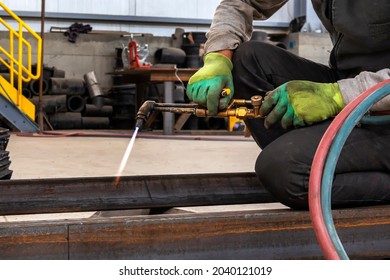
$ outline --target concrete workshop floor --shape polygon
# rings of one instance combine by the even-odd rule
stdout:
[[[255,162],[260,150],[252,138],[247,138],[242,135],[234,135],[204,136],[188,135],[167,136],[156,134],[141,134],[136,139],[128,162],[122,175],[144,175],[233,172],[253,172]],[[120,137],[109,137],[70,136],[64,137],[22,136],[12,132],[7,148],[10,153],[11,164],[10,168],[13,172],[12,179],[55,178],[114,176],[117,172],[124,153],[128,145],[132,131],[106,133],[115,133]],[[81,131],[85,133],[105,133],[96,131]],[[62,131],[66,134],[70,131]]]
[[[10,152],[11,168],[13,172],[11,180],[24,179],[51,178],[87,177],[112,176],[116,175],[124,153],[130,141],[132,131],[116,132],[81,131],[85,136],[65,136],[58,137],[37,135],[33,136],[22,136],[16,133],[12,133],[6,150]],[[136,139],[128,162],[123,172],[124,176],[139,175],[184,174],[194,173],[253,172],[256,159],[261,150],[253,140],[242,135],[216,135],[212,136],[200,135],[187,135],[165,136],[161,134],[147,134],[141,133]],[[0,216],[0,223],[18,221],[48,220],[80,218],[88,218],[97,214],[94,212],[37,214]],[[178,210],[199,213],[203,212],[264,209],[287,208],[279,203],[269,203],[267,204],[254,204],[230,206],[205,206],[182,208]],[[86,136],[91,133],[102,133],[107,136]],[[54,133],[69,133],[69,131],[58,132]],[[109,136],[112,132],[116,136]]]

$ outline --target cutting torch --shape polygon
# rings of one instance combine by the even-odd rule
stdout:
[[[235,117],[243,120],[249,118],[261,118],[265,116],[260,115],[260,109],[263,99],[260,95],[254,95],[250,100],[240,99],[233,99],[226,109],[218,112],[217,115],[210,115],[207,109],[203,108],[199,105],[194,103],[160,103],[150,100],[145,101],[138,111],[136,118],[136,126],[140,131],[150,115],[153,111],[174,113],[177,114],[191,114],[200,117],[217,117],[222,118],[234,116]],[[230,94],[223,91],[220,96]]]

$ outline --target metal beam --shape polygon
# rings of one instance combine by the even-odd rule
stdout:
[[[111,15],[93,14],[75,13],[45,12],[45,18],[46,22],[55,21],[80,22],[117,24],[132,25],[165,26],[194,26],[207,28],[211,25],[212,19],[183,18],[139,16],[121,15]],[[269,34],[275,34],[286,35],[288,32],[289,23],[285,22],[254,21],[253,26],[258,29],[265,31]],[[17,15],[25,20],[41,21],[41,16],[40,12],[22,11],[14,11]],[[0,11],[0,17],[7,18],[8,15],[3,12],[5,11]]]
[[[212,19],[184,18],[165,17],[147,16],[114,15],[97,14],[77,13],[46,12],[45,19],[50,20],[78,21],[103,22],[115,23],[130,24],[156,24],[175,25],[179,24],[188,25],[210,26]],[[258,27],[268,27],[287,28],[290,23],[279,22],[257,21],[253,24]],[[41,12],[19,11],[14,11],[15,14],[24,19],[41,20]],[[0,17],[7,17],[7,14],[0,10]]]
[[[222,173],[220,174],[193,174],[171,175],[133,176],[122,177],[118,186],[114,186],[115,177],[94,177],[49,179],[19,180],[0,181],[0,215],[38,213],[87,211],[133,209],[184,206],[228,204],[257,203],[274,201],[270,195],[260,184],[254,173]]]
[[[322,259],[323,255],[315,237],[308,211],[278,210],[226,212],[199,214],[164,214],[160,215],[108,218],[97,218],[33,222],[10,222],[0,223],[0,259],[138,259],[142,260],[153,259]],[[390,229],[389,206],[335,210],[333,216],[338,233],[348,254],[351,259],[384,259],[390,257]]]

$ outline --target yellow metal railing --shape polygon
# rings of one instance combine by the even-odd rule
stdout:
[[[33,79],[38,79],[41,74],[42,38],[37,34],[14,13],[0,1],[0,6],[17,24],[17,28],[15,29],[2,18],[0,16],[0,23],[9,31],[9,50],[7,51],[4,47],[0,45],[0,62],[8,68],[10,76],[9,81],[11,85],[14,85],[15,77],[17,77],[17,97],[12,98],[16,105],[20,106],[23,97],[22,94],[22,90],[23,82],[28,82]],[[36,56],[33,61],[33,46],[25,39],[24,34],[28,33],[36,40]],[[37,65],[33,74],[33,64]]]

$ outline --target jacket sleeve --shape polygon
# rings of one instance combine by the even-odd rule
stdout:
[[[270,17],[285,4],[289,0],[222,0],[216,9],[210,29],[206,34],[207,40],[205,47],[205,53],[227,49],[233,50],[237,48],[240,43],[247,41],[251,38],[253,27],[253,20],[264,20]]]
[[[345,105],[349,104],[353,100],[360,94],[366,90],[380,82],[385,80],[390,79],[390,69],[386,68],[381,70],[377,72],[369,72],[365,71],[353,78],[345,79],[338,81],[339,88],[342,94]],[[390,95],[386,96],[375,104],[373,106],[371,110],[374,111],[381,111],[390,110]]]

